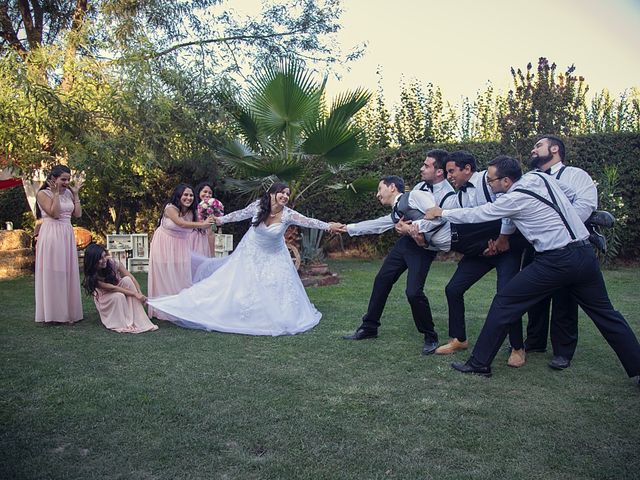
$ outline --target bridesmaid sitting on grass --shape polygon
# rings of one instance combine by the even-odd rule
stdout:
[[[149,319],[144,308],[146,300],[135,277],[121,264],[110,258],[107,252],[102,246],[92,243],[85,249],[84,264],[84,278],[83,285],[87,293],[93,297],[94,301],[102,322],[106,328],[121,333],[140,333],[159,329]]]

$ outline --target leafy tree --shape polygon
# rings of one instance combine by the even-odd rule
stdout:
[[[371,99],[364,108],[359,111],[354,117],[354,121],[363,133],[364,139],[364,143],[368,149],[373,150],[389,147],[391,143],[392,133],[392,127],[390,121],[391,118],[386,106],[382,82],[382,76],[380,66],[376,72],[378,78],[377,83],[377,90],[372,95]]]
[[[423,93],[419,82],[414,79],[407,86],[401,78],[400,95],[400,103],[396,109],[394,117],[394,133],[399,145],[413,144],[424,141],[425,123],[425,97]]]
[[[299,62],[288,60],[275,65],[268,65],[255,76],[253,84],[245,94],[237,96],[228,93],[224,95],[227,109],[233,117],[237,139],[231,142],[221,151],[224,161],[233,169],[236,179],[226,181],[229,187],[242,194],[256,197],[264,191],[264,187],[277,180],[287,181],[291,189],[291,205],[300,204],[329,185],[361,160],[362,150],[361,132],[352,121],[353,116],[365,106],[370,97],[369,93],[360,89],[339,95],[329,109],[325,102],[325,79],[320,83],[314,80],[312,73]]]
[[[473,115],[470,139],[478,141],[494,141],[499,140],[500,136],[498,118],[504,114],[505,102],[504,98],[496,94],[492,84],[488,83],[484,91],[479,92],[473,104]]]
[[[330,37],[339,29],[339,0],[267,2],[254,17],[237,15],[224,0],[149,0],[141,3],[124,0],[24,0],[0,3],[0,157],[3,167],[10,166],[27,175],[48,164],[64,162],[88,175],[86,217],[93,218],[97,229],[104,231],[111,219],[118,229],[123,222],[134,229],[141,203],[155,207],[171,187],[163,177],[177,170],[197,177],[210,176],[215,170],[211,152],[220,144],[222,119],[214,89],[232,74],[247,75],[241,69],[259,58],[284,52],[313,61],[327,64],[343,58]]]
[[[606,89],[596,93],[589,104],[585,109],[585,130],[589,133],[611,133],[625,131],[636,132],[640,131],[640,90],[636,88],[624,92],[617,99],[612,97],[609,91]]]
[[[540,57],[535,73],[530,62],[524,71],[511,69],[514,88],[508,92],[505,111],[499,116],[500,131],[503,143],[514,145],[516,139],[529,137],[543,133],[553,133],[565,135],[571,135],[578,132],[585,103],[585,96],[588,90],[583,77],[574,76],[575,68],[572,64],[564,73],[556,73],[557,67],[555,63],[550,63],[545,57]]]

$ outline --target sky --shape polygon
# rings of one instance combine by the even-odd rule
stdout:
[[[403,75],[406,82],[414,78],[425,85],[430,82],[441,88],[446,99],[453,103],[459,103],[463,96],[475,97],[491,81],[498,90],[506,92],[511,82],[510,67],[525,68],[528,61],[536,65],[539,57],[544,56],[558,65],[558,71],[564,71],[573,63],[576,67],[576,75],[584,76],[592,92],[607,88],[616,95],[631,87],[640,87],[640,0],[343,0],[342,29],[337,38],[345,50],[354,45],[367,41],[366,53],[362,58],[349,64],[350,72],[340,68],[342,79],[329,79],[328,91],[330,95],[359,87],[375,90],[377,82],[376,69],[381,66],[384,92],[388,104],[392,105],[398,101],[400,80]]]

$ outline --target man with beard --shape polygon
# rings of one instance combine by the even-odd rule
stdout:
[[[395,244],[386,257],[375,279],[366,314],[362,317],[362,323],[353,334],[342,337],[346,340],[363,340],[377,337],[381,317],[389,294],[393,286],[404,271],[408,271],[406,291],[407,299],[410,305],[414,322],[418,331],[424,335],[423,355],[433,354],[438,345],[438,340],[429,303],[424,291],[424,286],[430,266],[438,252],[426,249],[416,243],[411,236],[403,235]],[[432,193],[437,205],[448,206],[445,202],[454,200],[453,189],[446,181],[442,162],[449,152],[435,149],[428,152],[420,170],[422,180],[412,191],[424,191]],[[378,199],[384,204],[394,207],[404,190],[404,182],[400,177],[390,176],[382,179],[379,185]],[[345,231],[350,235],[381,233],[395,226],[388,215],[382,218],[347,225]],[[423,212],[434,203],[425,203],[425,196],[418,195],[409,198],[408,206]]]
[[[566,288],[593,322],[617,355],[630,378],[640,375],[640,345],[632,329],[621,314],[611,304],[595,252],[588,240],[589,233],[568,196],[570,189],[553,178],[540,172],[530,172],[523,175],[518,161],[505,155],[488,162],[487,182],[495,193],[503,193],[494,202],[471,208],[444,210],[435,206],[427,211],[426,219],[441,217],[455,223],[479,223],[509,217],[522,234],[533,246],[536,252],[532,262],[518,273],[509,283],[499,290],[494,298],[471,356],[466,363],[453,363],[452,367],[461,372],[490,376],[492,363],[511,325],[519,321],[520,316],[532,306],[561,288]]]
[[[569,293],[568,288],[562,288],[529,309],[528,316],[527,335],[524,348],[528,352],[542,352],[546,351],[549,328],[553,353],[553,358],[549,365],[552,369],[561,370],[569,367],[577,345],[578,333],[578,303]],[[532,150],[529,165],[530,169],[546,173],[560,182],[572,188],[576,195],[572,204],[581,221],[586,222],[596,210],[598,199],[597,189],[590,175],[580,168],[564,165],[565,146],[561,139],[552,135],[543,135],[535,144]],[[526,264],[530,263],[530,255],[527,255]],[[551,322],[548,314],[551,306]]]

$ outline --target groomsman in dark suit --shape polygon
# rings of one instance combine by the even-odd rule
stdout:
[[[445,288],[449,313],[449,341],[437,349],[435,353],[441,355],[451,354],[469,348],[466,334],[464,294],[471,287],[495,267],[497,275],[497,283],[496,287],[498,291],[510,281],[520,269],[522,249],[513,245],[510,249],[497,255],[488,256],[466,255],[460,260],[456,271]],[[475,158],[471,153],[464,151],[450,153],[446,160],[446,168],[449,179],[457,190],[457,204],[454,208],[469,208],[494,202],[496,197],[489,185],[486,171],[477,171]],[[512,367],[521,367],[525,362],[525,355],[521,323],[512,323],[509,335],[512,350],[507,364]],[[501,238],[505,239],[515,233],[515,229],[510,222],[496,219],[497,224],[501,226]]]
[[[503,193],[494,202],[471,208],[444,210],[435,206],[427,212],[426,218],[431,219],[441,217],[455,223],[477,223],[506,218],[511,219],[522,234],[533,246],[536,252],[532,262],[496,293],[471,356],[466,363],[453,363],[452,367],[461,372],[490,376],[492,363],[511,325],[519,321],[521,315],[538,302],[561,288],[566,288],[593,322],[617,355],[629,377],[640,376],[640,345],[633,331],[624,318],[611,304],[595,253],[588,239],[589,233],[571,202],[575,197],[567,187],[544,173],[530,172],[523,176],[519,161],[502,155],[488,163],[487,182],[495,193]]]
[[[410,305],[414,322],[418,331],[424,335],[423,355],[432,354],[439,344],[428,299],[424,293],[424,287],[430,266],[438,252],[418,246],[411,236],[403,235],[397,241],[386,257],[375,279],[367,310],[360,325],[353,334],[343,337],[347,340],[363,340],[377,337],[383,311],[389,294],[394,284],[404,272],[408,272],[406,290],[407,299]],[[438,205],[452,197],[453,188],[446,181],[442,162],[448,152],[441,150],[432,150],[427,153],[421,169],[422,182],[418,183],[413,191],[424,191],[432,193]],[[404,191],[404,182],[398,177],[386,177],[380,184],[378,197],[382,203],[394,206]],[[347,225],[346,231],[351,235],[380,233],[394,227],[389,225],[389,215],[378,219]],[[409,207],[424,211],[434,203],[426,203],[423,196],[416,195]]]
[[[547,344],[547,337],[550,333],[553,354],[553,358],[549,365],[553,369],[560,370],[569,367],[577,346],[578,332],[578,303],[568,292],[567,288],[559,290],[530,309],[528,313],[527,336],[525,342],[525,350],[529,352],[545,352]],[[571,187],[575,191],[576,197],[572,205],[581,220],[584,224],[598,208],[598,194],[596,186],[589,174],[580,168],[564,165],[565,145],[561,139],[552,135],[546,135],[537,140],[532,150],[529,166],[532,170],[540,171]]]

